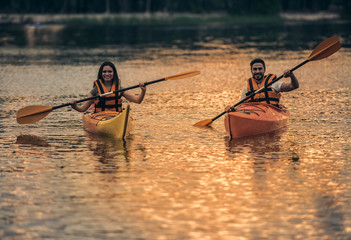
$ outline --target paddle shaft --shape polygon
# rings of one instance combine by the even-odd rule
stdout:
[[[67,106],[73,105],[70,103],[66,103],[64,104],[52,107],[48,106],[35,105],[22,108],[17,111],[17,123],[24,124],[33,123],[40,120],[49,114],[53,110]],[[144,83],[144,86],[148,85],[167,80],[175,80],[194,76],[200,74],[200,71],[189,71],[191,72],[186,72],[170,76],[156,80]],[[98,98],[98,99],[102,98],[107,95],[126,91],[131,89],[140,87],[140,84],[126,88],[120,89],[115,91],[109,92],[79,100],[75,101],[78,103]]]
[[[275,79],[269,83],[265,86],[257,90],[249,95],[245,98],[240,101],[231,107],[231,109],[233,109],[244,102],[252,97],[258,93],[261,92],[269,86],[278,81],[285,76],[284,75],[284,74],[279,77]],[[291,69],[290,68],[290,72],[292,72],[294,71],[308,62],[310,61],[308,59],[306,60],[295,67]],[[223,112],[210,120],[214,121],[225,114],[226,113],[228,113],[225,111]]]
[[[110,92],[105,93],[95,96],[94,96],[79,100],[75,101],[78,103],[94,99],[103,97],[107,95],[113,94],[126,91],[140,87],[139,83],[138,85],[136,85],[125,88]],[[163,79],[153,80],[155,81],[145,82],[144,84],[145,86],[159,82],[164,81],[167,79],[165,78],[161,78]],[[71,103],[66,103],[61,105],[55,106],[53,106],[52,109],[53,110],[64,107],[71,105]]]

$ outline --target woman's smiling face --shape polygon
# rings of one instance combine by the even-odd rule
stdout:
[[[104,65],[102,72],[102,76],[104,81],[111,81],[113,78],[114,73],[112,67],[111,67],[107,65],[105,67]]]

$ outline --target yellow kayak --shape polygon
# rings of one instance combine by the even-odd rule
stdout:
[[[97,113],[88,112],[84,114],[83,119],[84,126],[87,131],[92,133],[97,134],[112,136],[117,139],[123,139],[128,136],[132,134],[134,128],[134,124],[130,115],[130,106],[128,105],[121,113],[115,112],[105,111]]]

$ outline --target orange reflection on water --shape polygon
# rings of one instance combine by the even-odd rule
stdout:
[[[349,232],[349,169],[348,165],[350,128],[349,83],[350,68],[344,67],[344,62],[351,57],[348,53],[323,62],[310,64],[296,71],[301,84],[300,89],[283,96],[282,102],[291,112],[290,125],[277,132],[246,138],[229,140],[225,135],[223,119],[215,121],[212,128],[204,130],[191,126],[197,121],[213,117],[222,112],[225,106],[236,103],[250,73],[248,68],[250,59],[258,54],[254,49],[238,49],[215,42],[207,45],[218,44],[218,49],[194,51],[194,56],[186,54],[187,50],[158,48],[146,51],[153,58],[134,57],[127,61],[112,60],[117,63],[123,87],[191,70],[201,70],[201,75],[187,79],[166,82],[148,86],[145,101],[140,105],[132,105],[132,114],[136,124],[133,138],[123,141],[91,137],[84,132],[81,115],[67,108],[54,111],[44,119],[34,125],[22,126],[15,123],[15,113],[18,108],[33,104],[56,105],[87,96],[99,64],[75,65],[6,66],[4,89],[13,89],[6,93],[6,112],[1,120],[3,165],[1,173],[7,180],[1,186],[3,196],[1,209],[14,209],[14,224],[7,222],[7,226],[17,232],[28,232],[33,236],[38,233],[29,226],[39,226],[37,232],[62,234],[62,238],[84,234],[95,237],[103,236],[155,239],[207,239],[316,238],[327,239],[337,235],[346,236]],[[304,59],[306,53],[294,52],[281,53],[267,51],[258,53],[266,59],[268,72],[279,73]],[[45,146],[34,145],[36,139]],[[344,81],[329,81],[336,77]],[[35,135],[25,142],[27,135]],[[102,49],[91,49],[98,54]],[[8,81],[14,77],[18,81]],[[13,215],[6,212],[8,218]],[[17,135],[19,143],[15,144]]]

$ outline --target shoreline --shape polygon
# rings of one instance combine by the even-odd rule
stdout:
[[[187,13],[174,13],[176,14],[159,12],[160,13],[130,13],[108,14],[104,13],[98,14],[10,14],[0,13],[0,24],[70,24],[74,23],[83,24],[142,24],[188,24],[211,23],[242,23],[265,22],[272,22],[281,20],[290,21],[327,21],[340,20],[339,14],[327,12],[309,13],[281,13],[277,16],[272,17],[268,16],[246,16],[233,16],[226,13],[197,14]]]

